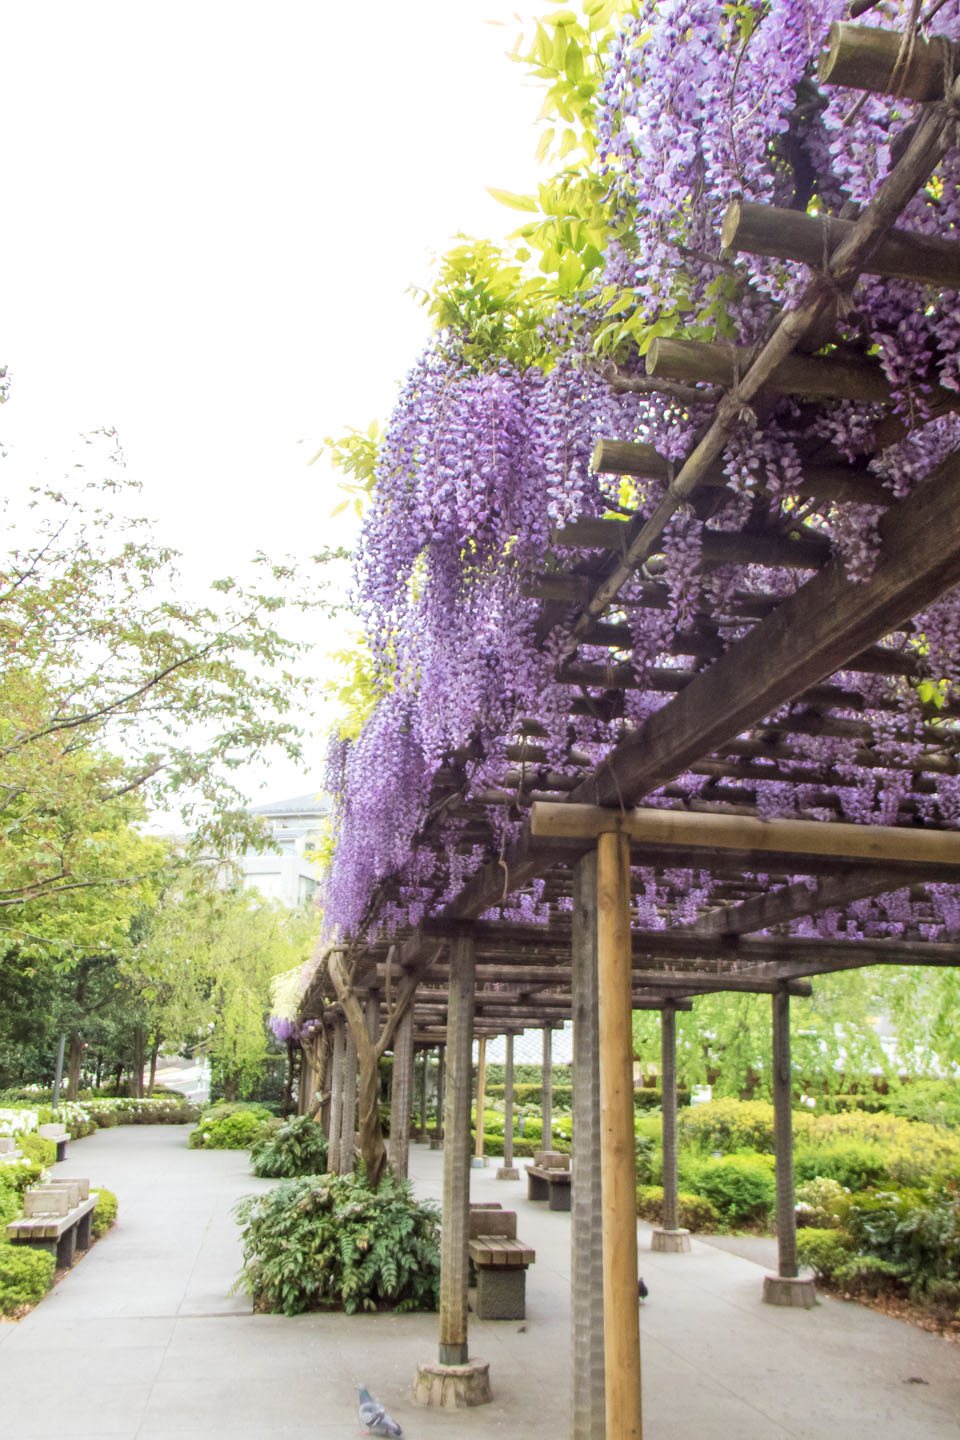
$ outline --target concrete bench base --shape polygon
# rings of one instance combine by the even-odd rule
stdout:
[[[500,1234],[477,1236],[468,1242],[469,1258],[475,1268],[477,1288],[476,1313],[478,1320],[512,1320],[525,1318],[525,1282],[527,1266],[535,1261],[535,1251],[516,1239]]]
[[[563,1169],[552,1169],[536,1166],[527,1166],[528,1184],[528,1201],[548,1200],[551,1210],[566,1211],[571,1210],[571,1171]]]

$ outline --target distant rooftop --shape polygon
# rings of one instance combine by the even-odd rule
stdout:
[[[331,807],[329,798],[318,791],[312,791],[305,794],[286,800],[269,802],[262,805],[249,807],[253,815],[278,817],[289,816],[327,815]]]

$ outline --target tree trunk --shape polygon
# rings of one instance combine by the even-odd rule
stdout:
[[[238,1077],[235,1071],[224,1073],[222,1086],[224,1100],[232,1103],[236,1101],[238,1097]]]
[[[148,1096],[152,1096],[155,1088],[157,1067],[159,1052],[163,1038],[161,1032],[158,1030],[155,1036],[153,1045],[150,1054],[150,1067],[149,1080],[147,1092]]]
[[[71,1099],[75,1100],[79,1097],[81,1067],[83,1051],[82,1046],[82,1040],[79,1032],[75,1031],[69,1035],[69,1045],[67,1070],[68,1078],[67,1090]]]
[[[133,1051],[130,1093],[133,1098],[142,1098],[143,1092],[143,1074],[146,1058],[146,1039],[145,1030],[142,1024],[136,1024],[133,1029]]]
[[[287,1119],[293,1110],[293,1097],[295,1054],[295,1044],[292,1038],[287,1039],[287,1072],[285,1088],[281,1111],[283,1118]]]

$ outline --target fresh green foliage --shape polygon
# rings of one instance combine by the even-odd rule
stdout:
[[[826,1229],[800,1226],[797,1231],[797,1257],[800,1265],[811,1267],[817,1277],[827,1283],[832,1282],[840,1268],[850,1261],[853,1243],[849,1234],[843,1229]]]
[[[244,1267],[238,1284],[252,1295],[257,1311],[293,1315],[312,1309],[341,1307],[347,1311],[388,1309],[407,1310],[436,1308],[439,1282],[439,1218],[433,1205],[412,1200],[409,1184],[387,1175],[376,1192],[370,1192],[362,1176],[327,1176],[285,1180],[266,1194],[245,1197],[235,1209],[242,1228]]]
[[[55,1270],[55,1257],[47,1252],[24,1246],[0,1244],[0,1314],[13,1315],[23,1308],[37,1303],[49,1290]]]
[[[44,1167],[54,1164],[56,1160],[56,1146],[54,1142],[38,1135],[20,1132],[17,1136],[17,1146],[25,1157],[36,1162]]]
[[[862,1190],[888,1179],[890,1158],[887,1148],[869,1141],[850,1139],[840,1139],[830,1142],[806,1142],[796,1147],[794,1153],[794,1170],[797,1181],[812,1181],[819,1178],[832,1180],[846,1190]]]
[[[897,1273],[910,1284],[921,1289],[929,1279],[960,1281],[960,1195],[955,1191],[926,1192],[904,1189],[897,1191],[878,1191],[852,1196],[845,1215],[845,1225],[856,1247],[896,1267]]]
[[[773,1106],[765,1101],[743,1101],[727,1098],[687,1108],[678,1119],[678,1136],[681,1142],[699,1150],[731,1152],[748,1148],[771,1155],[774,1149]]]
[[[275,1130],[260,1136],[251,1149],[251,1163],[254,1174],[263,1177],[282,1177],[286,1178],[321,1174],[326,1170],[327,1142],[318,1124],[306,1116],[299,1116],[292,1119]]]
[[[635,1135],[635,1172],[638,1185],[647,1185],[655,1182],[659,1177],[655,1172],[658,1167],[658,1156],[657,1145],[653,1138],[643,1135]]]
[[[14,1174],[15,1167],[3,1164],[0,1168],[0,1243],[6,1239],[6,1224],[17,1217],[22,1211],[21,1191],[15,1183]]]
[[[680,1226],[695,1232],[704,1232],[716,1229],[720,1223],[721,1217],[711,1201],[703,1196],[684,1191],[678,1191],[678,1218]],[[637,1186],[637,1215],[653,1224],[661,1224],[663,1211],[663,1187],[658,1185],[641,1184]]]
[[[883,1108],[889,1113],[908,1119],[960,1129],[960,1080],[920,1080],[909,1084],[893,1087],[887,1096],[881,1097],[884,1101]],[[873,1108],[866,1104],[865,1109]]]
[[[101,1238],[107,1231],[115,1220],[118,1212],[118,1201],[116,1195],[106,1188],[92,1185],[91,1190],[97,1191],[98,1199],[92,1215],[91,1228],[93,1236],[97,1239]]]
[[[772,1157],[760,1154],[735,1154],[717,1158],[713,1157],[682,1165],[681,1172],[684,1185],[709,1200],[727,1223],[733,1225],[749,1224],[764,1219],[772,1210],[775,1199],[774,1167]]]
[[[252,1110],[244,1110],[210,1119],[202,1118],[190,1135],[188,1143],[191,1149],[249,1149],[263,1136],[270,1117]]]

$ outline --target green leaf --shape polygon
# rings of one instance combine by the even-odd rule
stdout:
[[[487,187],[488,193],[501,204],[517,210],[536,213],[538,209],[537,201],[531,196],[519,195],[509,191],[492,187]]]

